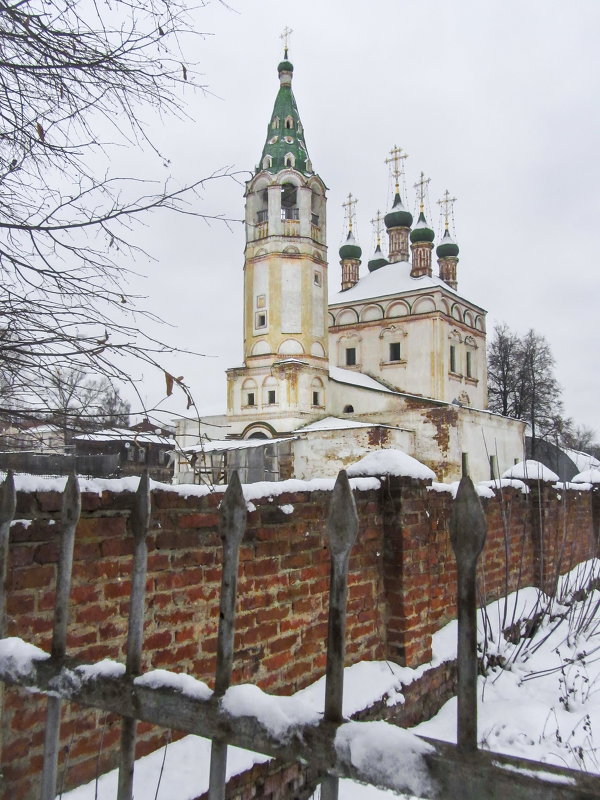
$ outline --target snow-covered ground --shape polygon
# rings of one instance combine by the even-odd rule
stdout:
[[[490,668],[486,677],[479,678],[479,709],[478,732],[482,748],[562,766],[600,772],[600,591],[592,590],[583,601],[570,602],[574,591],[600,574],[600,561],[591,561],[561,579],[556,600],[551,601],[532,587],[523,590],[479,612],[480,640],[487,641],[487,655],[505,666]],[[159,800],[192,800],[208,788],[210,743],[198,737],[189,736],[136,762],[134,793],[136,797],[155,797]],[[363,662],[345,670],[344,715],[349,715],[387,695],[390,705],[402,701],[402,686],[418,678],[428,668],[456,656],[456,622],[452,622],[434,636],[432,663],[413,670],[385,662]],[[456,699],[452,698],[432,719],[413,728],[414,733],[455,742]],[[318,717],[323,705],[324,679],[289,698],[289,716]],[[115,800],[117,775],[115,771],[101,777],[96,788],[95,781],[62,796],[68,800]],[[340,782],[339,800],[385,800],[398,795],[344,780]],[[238,748],[229,748],[228,775],[236,774],[267,758]],[[498,633],[503,629],[525,627],[518,622],[536,615],[539,619],[534,634],[512,643]],[[252,705],[252,689],[244,699]],[[245,694],[245,688],[237,687],[238,693]]]

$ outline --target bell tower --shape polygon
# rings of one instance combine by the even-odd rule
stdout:
[[[244,363],[242,367],[228,370],[228,412],[234,436],[273,436],[288,433],[324,413],[328,371],[326,216],[326,186],[314,171],[306,146],[304,131],[292,89],[293,66],[288,59],[287,36],[292,32],[286,29],[284,59],[278,66],[279,89],[268,125],[264,148],[254,174],[246,184],[244,286]]]

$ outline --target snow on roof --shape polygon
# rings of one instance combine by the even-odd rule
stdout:
[[[580,451],[565,448],[561,448],[566,455],[570,458],[578,469],[582,472],[585,470],[600,468],[600,460],[599,460],[590,454]]]
[[[33,425],[33,426],[23,429],[22,430],[23,433],[35,433],[33,434],[48,432],[53,432],[60,433],[61,429],[57,425],[44,423],[44,424]]]
[[[559,476],[540,462],[533,460],[526,460],[511,467],[502,474],[502,478],[511,478],[519,480],[529,479],[530,480],[539,480],[554,483],[559,481]]]
[[[424,289],[437,289],[442,288],[452,296],[459,297],[458,293],[437,276],[423,276],[416,278],[410,276],[411,266],[410,262],[393,262],[361,277],[355,285],[345,291],[333,291],[329,297],[329,304],[334,305],[411,292]]]
[[[299,428],[296,432],[301,433],[316,431],[322,431],[348,429],[367,427],[374,427],[379,423],[370,423],[347,419],[338,418],[333,416],[329,416],[322,419]]]
[[[347,469],[348,476],[356,477],[361,476],[373,476],[384,475],[403,476],[426,480],[435,480],[436,476],[434,472],[416,459],[397,449],[384,449],[372,451]]]
[[[600,483],[600,469],[588,469],[574,476],[571,481],[573,483],[585,483],[596,484]]]
[[[221,440],[206,440],[201,444],[184,448],[184,452],[189,453],[226,451],[253,448],[274,444],[285,441],[289,441],[294,437],[287,437],[283,438],[265,438]]]
[[[389,393],[397,394],[373,378],[363,373],[329,365],[329,372],[330,378],[338,382],[359,386],[363,388],[372,389]]]
[[[169,437],[156,434],[140,432],[125,428],[112,428],[90,433],[82,434],[74,437],[75,440],[80,441],[100,442],[123,441],[135,442],[139,444],[164,444],[175,447],[175,440]]]

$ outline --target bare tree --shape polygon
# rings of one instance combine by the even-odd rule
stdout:
[[[4,414],[18,413],[29,403],[31,385],[48,384],[58,369],[86,370],[103,375],[110,381],[129,378],[120,356],[134,356],[158,367],[171,347],[140,332],[140,322],[132,316],[137,299],[125,290],[127,268],[138,252],[130,234],[139,217],[160,208],[197,214],[197,190],[206,182],[227,173],[220,172],[186,187],[129,181],[105,172],[113,144],[153,148],[142,115],[148,106],[162,114],[182,114],[177,85],[193,82],[194,68],[185,62],[182,50],[191,28],[183,3],[134,0],[109,0],[101,5],[77,0],[0,0],[0,371],[3,384],[11,390],[0,394]],[[184,382],[167,374],[167,387]],[[92,164],[102,164],[97,173]]]
[[[513,406],[518,382],[519,364],[519,337],[504,322],[495,325],[494,334],[488,346],[488,386],[489,408],[505,416],[510,416],[514,411]]]
[[[41,405],[49,409],[48,420],[61,429],[66,445],[75,433],[94,430],[109,426],[128,426],[129,420],[130,404],[123,400],[118,391],[104,376],[93,378],[80,369],[59,368],[53,371],[49,377],[48,384],[42,387]]]
[[[561,388],[554,374],[555,361],[548,343],[542,335],[531,329],[521,338],[504,324],[496,326],[488,351],[489,365],[489,405],[491,409],[505,415],[524,420],[528,423],[531,439],[531,453],[534,458],[538,439],[553,438],[559,434],[564,425],[562,414]]]

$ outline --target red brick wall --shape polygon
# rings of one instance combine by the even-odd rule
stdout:
[[[241,550],[233,682],[253,682],[272,692],[290,693],[312,682],[324,672],[328,601],[329,558],[323,531],[329,494],[318,492],[285,495],[255,502],[256,510],[248,514],[248,526]],[[144,670],[161,667],[190,673],[211,684],[215,664],[221,549],[218,531],[220,495],[183,499],[177,493],[155,492],[153,498],[153,527],[148,539],[148,569],[144,656]],[[74,558],[71,622],[68,639],[68,654],[86,662],[109,658],[124,661],[133,538],[127,533],[127,511],[132,495],[83,496],[83,514],[77,530]],[[48,650],[50,645],[59,526],[50,522],[59,516],[60,496],[56,494],[19,495],[17,517],[43,516],[28,527],[19,524],[12,526],[7,635],[17,635]],[[348,661],[384,658],[384,601],[380,561],[382,537],[375,491],[357,496],[361,524],[350,562],[348,613]],[[44,702],[11,688],[6,691],[3,719],[4,742],[3,757],[4,785],[12,800],[37,796],[32,789],[42,756]],[[95,712],[84,712],[65,703],[64,745],[70,747],[66,787],[94,777],[104,727],[102,771],[115,762],[110,746],[118,739],[118,721]],[[164,731],[140,724],[140,754],[153,750],[164,740]],[[292,503],[295,512],[286,515],[277,506]]]
[[[350,562],[347,644],[348,662],[386,658],[413,666],[430,659],[431,634],[455,615],[455,566],[448,531],[451,495],[428,491],[422,483],[407,478],[383,482],[381,490],[356,493],[361,528]],[[234,682],[254,682],[270,692],[291,693],[324,674],[327,619],[329,559],[324,534],[329,492],[299,493],[255,501],[241,550],[234,669]],[[154,492],[153,527],[148,542],[148,574],[144,669],[160,667],[193,674],[211,684],[215,661],[221,550],[217,524],[220,495],[184,499],[174,492]],[[525,495],[510,489],[484,503],[490,530],[480,569],[480,590],[487,601],[504,593],[506,551],[510,563],[508,590],[534,583],[544,569],[544,583],[594,552],[591,493],[565,492],[544,488],[540,494]],[[86,662],[108,657],[123,661],[129,600],[132,540],[126,529],[131,494],[85,495],[75,545],[69,654]],[[10,635],[17,635],[48,650],[50,641],[59,526],[51,523],[59,518],[60,496],[52,493],[19,494],[17,518],[37,518],[30,526],[12,526],[8,607]],[[36,776],[42,756],[44,700],[9,687],[2,720],[2,797],[19,800],[37,797]],[[64,705],[61,771],[66,763],[65,788],[78,784],[113,765],[119,733],[119,718]],[[150,752],[165,741],[166,731],[141,723],[139,753]],[[292,503],[294,512],[286,516],[278,507]]]

